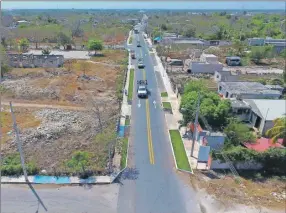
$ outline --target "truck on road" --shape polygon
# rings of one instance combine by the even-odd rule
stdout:
[[[147,88],[147,80],[138,80],[137,83],[137,94],[138,98],[148,98],[149,92]]]

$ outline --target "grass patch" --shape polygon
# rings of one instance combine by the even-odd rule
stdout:
[[[127,166],[126,163],[127,156],[128,144],[128,138],[123,138],[121,142],[122,143],[121,148],[121,158],[120,163],[121,169],[125,168]]]
[[[161,95],[161,97],[168,97],[168,93],[166,92],[162,92]]]
[[[132,44],[133,38],[133,36],[130,36],[130,38],[128,42],[128,44]]]
[[[179,169],[185,170],[191,172],[192,172],[192,170],[189,164],[187,156],[184,148],[182,138],[181,140],[180,132],[177,130],[169,130],[169,132],[171,139],[172,144],[178,168]]]
[[[127,118],[125,120],[125,126],[129,126],[130,124],[130,120],[131,119]]]
[[[128,101],[131,101],[133,96],[134,79],[134,69],[130,69],[129,83],[128,92]]]
[[[163,107],[164,109],[168,109],[172,110],[171,103],[169,102],[162,102]]]

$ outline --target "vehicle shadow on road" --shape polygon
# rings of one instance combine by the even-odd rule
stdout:
[[[139,173],[138,169],[135,168],[131,168],[127,167],[121,174],[117,179],[116,182],[120,184],[121,185],[123,185],[122,180],[136,180],[138,177]]]

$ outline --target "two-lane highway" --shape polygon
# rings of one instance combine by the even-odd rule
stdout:
[[[182,213],[189,212],[186,208],[186,202],[181,189],[182,187],[176,174],[167,130],[163,112],[160,106],[161,104],[153,63],[150,57],[148,47],[145,42],[143,36],[140,34],[133,39],[133,44],[131,48],[135,50],[137,58],[131,61],[135,67],[135,72],[132,113],[131,118],[130,143],[128,167],[133,169],[127,171],[136,171],[135,177],[131,174],[122,174],[128,178],[120,180],[122,184],[119,191],[118,210],[119,213]],[[151,93],[148,99],[141,99],[139,104],[139,100],[137,96],[137,80],[144,80],[147,79],[149,89]],[[145,69],[138,69],[137,64],[138,57],[142,57],[145,65]],[[137,47],[137,39],[140,39],[141,47]],[[155,100],[156,104],[152,104]]]

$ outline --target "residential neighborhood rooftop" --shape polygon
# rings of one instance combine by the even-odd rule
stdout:
[[[262,117],[269,121],[279,118],[285,115],[286,103],[286,101],[284,100],[279,100],[259,99],[245,99],[244,102],[248,104],[252,109],[253,113],[254,112],[261,117]]]
[[[231,104],[232,109],[233,108],[237,108],[242,109],[242,108],[246,109],[250,109],[251,107],[243,101],[242,100],[232,99],[230,100]]]
[[[231,81],[233,82],[221,82],[222,87],[223,86],[233,93],[236,94],[242,93],[247,94],[282,94],[278,91],[272,90],[268,88],[262,84],[257,82],[235,82]]]
[[[254,150],[259,152],[263,152],[270,148],[274,148],[275,147],[279,148],[283,148],[282,144],[282,140],[284,139],[277,139],[279,140],[275,143],[272,143],[274,142],[270,139],[266,138],[261,137],[263,138],[256,139],[258,140],[254,143],[246,142],[243,144],[246,148]]]

